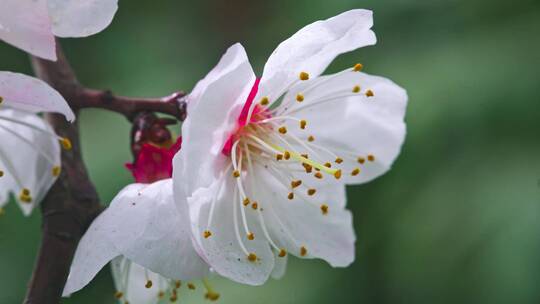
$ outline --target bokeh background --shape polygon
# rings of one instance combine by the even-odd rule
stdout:
[[[358,237],[356,262],[346,269],[333,269],[322,261],[291,260],[286,278],[258,287],[243,286],[221,279],[214,279],[215,286],[222,295],[221,303],[540,303],[540,32],[540,2],[535,0],[504,1],[500,0],[372,0],[174,1],[120,0],[120,11],[108,30],[90,38],[64,41],[64,47],[81,81],[91,87],[108,88],[120,94],[138,96],[161,96],[179,89],[188,91],[217,61],[228,46],[238,41],[246,47],[256,71],[260,73],[266,59],[277,44],[308,23],[354,8],[374,9],[378,44],[340,57],[329,69],[332,73],[359,61],[365,64],[367,72],[387,76],[407,89],[410,99],[407,115],[408,136],[399,159],[389,173],[370,184],[349,188],[349,205],[355,215],[355,226]],[[84,157],[104,203],[132,179],[122,165],[131,158],[128,146],[129,123],[118,115],[97,110],[86,110],[80,118]],[[25,219],[13,203],[0,218],[0,303],[21,303],[30,276],[40,236],[40,216],[38,212]],[[114,303],[112,280],[107,267],[89,286],[61,303]],[[0,69],[31,73],[27,55],[0,42]],[[205,303],[200,287],[196,292],[184,292],[179,300],[183,303]]]

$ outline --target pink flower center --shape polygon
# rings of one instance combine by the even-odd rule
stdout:
[[[265,108],[257,104],[254,108],[249,121],[248,120],[249,111],[252,105],[257,94],[259,85],[260,79],[256,79],[238,118],[236,126],[234,130],[228,138],[222,150],[222,153],[227,156],[230,156],[233,144],[240,137],[246,133],[245,128],[249,123],[256,122],[260,120],[270,118],[271,116],[270,112]]]

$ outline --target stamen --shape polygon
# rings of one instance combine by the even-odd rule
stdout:
[[[260,100],[260,104],[264,106],[268,105],[269,103],[269,99],[268,97],[264,97]]]
[[[287,128],[284,126],[283,126],[278,129],[279,133],[284,134],[288,133],[287,132]]]
[[[247,258],[250,262],[254,262],[257,261],[257,255],[253,253],[249,253],[247,256]]]
[[[362,70],[363,69],[363,65],[360,63],[358,63],[354,65],[353,70],[356,72],[358,72]]]
[[[302,184],[302,180],[294,180],[292,181],[291,182],[291,187],[294,188],[298,187]]]
[[[363,164],[365,163],[365,158],[361,157],[358,157],[357,160],[358,163]]]
[[[277,154],[276,157],[277,162],[278,161],[283,159],[283,154]]]
[[[309,74],[306,72],[301,72],[299,75],[299,79],[303,81],[305,81],[309,79]]]
[[[329,168],[322,165],[310,159],[306,158],[299,154],[295,152],[292,152],[286,151],[282,148],[278,146],[274,145],[271,144],[272,148],[273,148],[281,152],[284,152],[286,160],[287,158],[285,153],[289,153],[291,157],[303,163],[309,164],[311,166],[319,169],[326,173],[336,175],[337,171],[340,171],[338,170]],[[305,165],[306,171],[308,170]]]
[[[315,140],[314,136],[310,135],[307,140],[310,142],[313,142]]]
[[[193,290],[197,289],[196,288],[196,287],[193,283],[189,282],[187,285],[188,289]]]
[[[323,203],[320,207],[322,214],[325,215],[328,213],[328,207],[329,209],[328,205],[324,204]]]
[[[302,246],[301,245],[300,251],[300,255],[303,256],[301,257],[306,256],[307,252],[307,251],[306,247]]]
[[[203,278],[202,281],[207,291],[205,294],[205,298],[209,300],[214,301],[218,300],[220,296],[220,294],[214,291],[207,279]]]
[[[300,94],[298,94],[296,95],[296,99],[298,102],[302,102],[304,99],[304,95]]]
[[[177,289],[181,287],[181,281],[179,280],[177,280],[173,283],[175,284],[175,288]]]
[[[289,160],[291,156],[290,152],[288,151],[284,151],[283,155],[285,160]]]
[[[58,177],[60,175],[61,171],[61,167],[59,166],[54,166],[52,169],[52,174],[54,177]]]
[[[368,97],[373,97],[374,95],[373,91],[369,89],[369,90],[366,91],[365,95]]]
[[[212,235],[211,231],[207,230],[206,229],[203,233],[203,235],[205,239],[211,237],[209,236],[213,236]]]
[[[357,93],[360,92],[361,89],[360,86],[357,85],[353,87],[352,91],[353,93]]]
[[[320,179],[324,178],[323,177],[322,173],[318,172],[317,171],[314,175],[316,178]]]
[[[281,248],[283,249],[280,249],[278,256],[281,257],[285,257],[287,253],[285,249]]]
[[[292,192],[291,191],[288,195],[288,199],[291,200],[295,199],[294,198],[294,193]]]
[[[313,196],[316,192],[316,189],[310,188],[312,189],[308,189],[307,193],[309,196]]]
[[[4,171],[0,170],[0,177],[3,177],[4,175]]]
[[[337,164],[341,164],[343,161],[343,159],[339,157],[338,158],[337,157],[335,161]]]
[[[307,121],[305,120],[301,120],[300,123],[300,127],[301,129],[305,129],[307,124]]]
[[[60,143],[63,148],[63,149],[67,150],[71,150],[72,149],[72,145],[71,141],[66,137],[64,137],[60,139]]]
[[[354,176],[358,175],[360,172],[360,168],[356,168],[352,170],[351,175]]]
[[[153,283],[151,280],[147,280],[146,285],[145,283],[145,288],[149,289],[150,288],[152,287]]]
[[[19,198],[20,201],[26,203],[31,203],[32,199],[31,195],[30,194],[30,190],[26,188],[23,188],[20,193]]]
[[[240,173],[238,170],[234,170],[233,173],[233,177],[238,178],[239,178],[241,174]]]
[[[246,197],[243,201],[243,205],[246,206],[247,206],[251,203],[249,198]]]
[[[368,161],[372,162],[375,161],[375,156],[371,154],[370,153],[367,157]]]
[[[258,208],[258,203],[257,202],[253,202],[251,206],[253,210],[257,210]]]
[[[114,293],[114,297],[117,299],[121,299],[123,296],[123,292],[119,291],[117,291]]]
[[[254,238],[254,234],[255,233],[251,232],[247,234],[247,239],[250,240],[254,240],[255,236]]]

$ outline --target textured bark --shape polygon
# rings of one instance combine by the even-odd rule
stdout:
[[[42,239],[35,266],[24,303],[31,304],[48,304],[59,303],[73,257],[79,241],[91,222],[102,210],[96,190],[89,177],[81,154],[78,123],[68,123],[61,114],[47,114],[46,117],[58,135],[71,139],[72,149],[62,151],[62,173],[41,204],[42,220]],[[156,99],[148,99],[121,97],[115,96],[108,91],[101,91],[84,88],[78,81],[76,76],[65,57],[57,40],[57,50],[58,60],[54,62],[32,57],[32,63],[36,76],[50,84],[67,100],[77,116],[80,109],[90,107],[106,109],[120,113],[131,121],[139,111],[154,111],[171,115],[182,121],[185,117],[185,104],[182,98],[184,93],[175,93],[167,97]]]

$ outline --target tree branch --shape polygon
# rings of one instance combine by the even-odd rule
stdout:
[[[104,91],[89,89],[84,89],[80,94],[80,108],[100,108],[105,109],[123,114],[127,118],[132,121],[136,114],[143,111],[159,112],[173,116],[182,121],[186,118],[186,104],[184,100],[185,93],[181,92],[177,92],[165,97],[159,98],[135,98],[113,95],[111,91],[106,90]]]
[[[42,239],[35,266],[24,303],[29,304],[48,304],[59,303],[78,242],[92,221],[102,209],[96,190],[89,177],[81,154],[78,123],[68,123],[61,114],[46,114],[46,118],[59,136],[69,138],[72,144],[72,150],[62,150],[62,173],[41,204],[42,218]],[[120,113],[132,121],[138,112],[149,111],[169,114],[180,120],[185,119],[186,107],[183,98],[184,94],[180,92],[158,99],[145,99],[116,96],[109,91],[100,91],[85,88],[79,83],[57,40],[57,54],[58,60],[54,62],[32,57],[32,63],[36,76],[45,81],[59,92],[67,101],[77,116],[81,108],[102,108]]]

